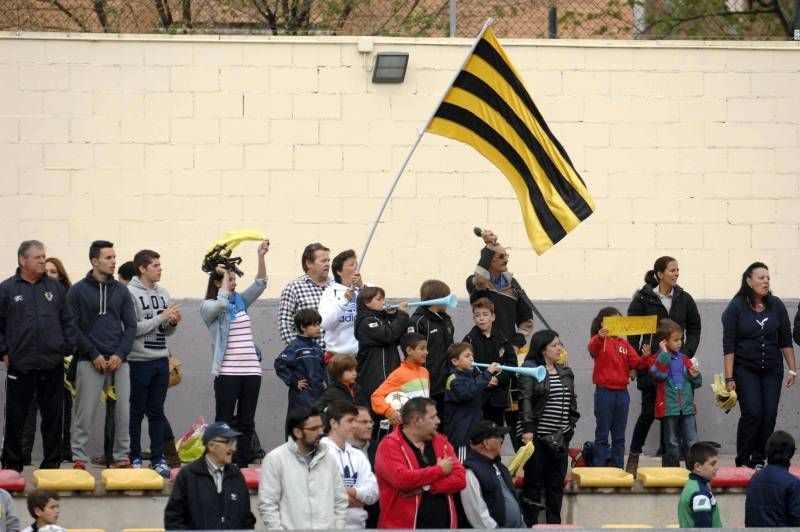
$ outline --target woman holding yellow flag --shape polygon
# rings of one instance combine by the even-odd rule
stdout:
[[[699,345],[701,330],[701,320],[697,306],[692,296],[677,284],[679,276],[679,263],[674,257],[662,256],[655,261],[653,268],[645,274],[645,285],[635,293],[628,309],[628,316],[644,316],[657,315],[658,321],[669,318],[679,324],[685,332],[682,351],[691,358],[695,356]],[[635,476],[638,465],[639,458],[654,418],[656,391],[655,385],[646,369],[637,372],[637,387],[641,393],[641,412],[634,428],[626,470]],[[658,352],[658,346],[652,334],[628,336],[629,343],[642,355],[642,348],[649,344],[653,353]]]

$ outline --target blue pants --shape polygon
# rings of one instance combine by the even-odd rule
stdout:
[[[130,416],[129,423],[131,459],[141,458],[141,426],[143,418],[147,414],[151,451],[151,464],[163,459],[163,447],[166,418],[164,414],[164,407],[169,379],[169,365],[168,358],[145,361],[129,361],[131,386],[130,395]]]
[[[681,439],[681,434],[687,452],[697,441],[697,433],[695,415],[681,415],[679,416],[666,416],[661,419],[662,425],[664,432],[665,450],[662,460],[662,467],[679,467],[682,452]]]
[[[630,399],[627,389],[613,390],[597,386],[595,390],[594,399],[594,410],[596,421],[594,452],[594,466],[605,467],[610,458],[612,467],[624,468],[625,436]],[[611,436],[611,445],[609,448],[609,432]]]

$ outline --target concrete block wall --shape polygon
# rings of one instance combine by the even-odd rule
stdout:
[[[274,302],[284,284],[300,273],[299,254],[307,242],[322,241],[335,252],[352,247],[359,251],[396,170],[465,55],[471,41],[373,38],[375,51],[406,51],[411,55],[408,73],[402,85],[375,85],[370,82],[373,55],[358,53],[356,38],[304,38],[26,34],[0,33],[0,255],[6,275],[13,271],[17,244],[32,237],[46,242],[49,254],[63,259],[74,278],[88,271],[87,250],[90,240],[102,238],[115,241],[120,262],[145,246],[162,252],[165,287],[186,306],[187,322],[170,344],[185,362],[186,383],[170,392],[166,410],[180,434],[197,414],[213,414],[208,337],[196,313],[206,283],[199,264],[211,243],[229,229],[261,228],[273,243],[268,259],[270,285],[254,313],[257,337],[268,355],[257,425],[267,448],[280,442],[286,390],[269,370],[279,349]],[[364,268],[366,281],[384,286],[390,297],[414,297],[422,280],[437,276],[465,298],[464,278],[474,268],[480,244],[470,231],[474,225],[493,227],[511,251],[511,268],[567,343],[582,391],[578,441],[592,437],[591,366],[583,355],[589,321],[606,298],[623,307],[656,257],[667,253],[680,259],[682,284],[701,304],[705,326],[701,354],[708,377],[721,370],[719,312],[737,287],[740,274],[755,259],[770,264],[776,294],[795,299],[800,291],[798,232],[800,214],[800,43],[565,41],[502,41],[539,107],[581,173],[597,203],[597,212],[552,250],[538,258],[528,245],[512,189],[501,174],[469,147],[426,134],[385,213]],[[731,447],[737,420],[714,409],[707,389],[701,401],[701,434]],[[779,425],[797,431],[797,414],[792,389],[785,394]],[[245,272],[254,272],[255,244],[241,246]],[[460,335],[469,325],[467,308],[455,312]]]
[[[356,38],[317,38],[120,36],[0,33],[0,216],[5,230],[0,250],[12,270],[16,245],[21,239],[37,237],[77,275],[86,270],[86,246],[93,237],[116,241],[121,258],[149,246],[164,253],[165,281],[177,297],[200,297],[205,280],[198,267],[207,246],[227,229],[260,227],[274,242],[268,265],[276,287],[298,274],[298,254],[306,243],[320,240],[336,251],[350,247],[359,250],[396,169],[466,53],[469,40],[374,39],[375,51],[397,50],[410,52],[410,68],[402,85],[375,85],[370,82],[373,54],[359,54]],[[391,295],[412,296],[424,278],[441,277],[464,297],[463,276],[475,262],[478,243],[471,234],[472,225],[492,226],[511,249],[513,270],[536,298],[557,300],[627,297],[656,256],[667,253],[680,258],[684,285],[698,298],[726,298],[734,291],[740,272],[756,258],[771,265],[777,293],[795,295],[800,277],[796,265],[800,209],[800,55],[797,43],[742,43],[507,40],[504,44],[546,119],[571,156],[597,202],[597,212],[553,250],[537,258],[528,245],[512,190],[503,177],[471,148],[426,134],[384,215],[364,272],[367,280],[385,286]],[[253,245],[245,246],[245,266],[252,268]]]

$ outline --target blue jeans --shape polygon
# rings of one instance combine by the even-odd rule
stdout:
[[[605,467],[610,457],[612,467],[624,468],[625,436],[630,399],[627,389],[613,390],[597,386],[594,395],[594,410],[596,421],[594,456],[594,466]],[[611,434],[611,447],[608,441],[609,433]]]
[[[169,363],[167,357],[154,360],[144,361],[129,361],[131,386],[130,395],[130,416],[129,423],[131,460],[141,458],[141,426],[143,418],[147,414],[151,451],[151,464],[163,459],[163,447],[166,418],[164,414],[164,407],[169,379]]]
[[[679,416],[666,416],[661,419],[662,425],[664,430],[665,450],[662,460],[662,467],[678,467],[680,464],[681,454],[681,434],[687,451],[697,442],[697,433],[695,415],[681,415]]]

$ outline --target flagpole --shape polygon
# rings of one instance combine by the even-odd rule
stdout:
[[[424,125],[421,129],[416,139],[402,163],[385,197],[375,220],[371,228],[362,252],[358,268],[359,272],[363,266],[371,242],[378,225],[392,195],[405,169],[422,138],[444,99],[452,87],[456,79],[469,60],[478,44],[487,30],[493,24],[493,18],[488,18],[466,55],[462,63],[455,73],[452,80],[447,86]]]

